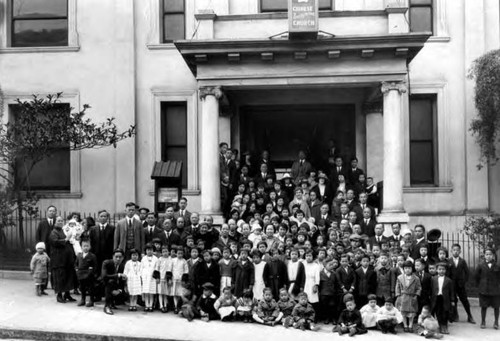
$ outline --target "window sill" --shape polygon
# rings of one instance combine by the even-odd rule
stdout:
[[[45,199],[79,199],[83,197],[83,194],[80,192],[67,192],[47,191],[41,191],[36,193],[40,198]]]
[[[80,50],[80,46],[57,46],[55,47],[4,47],[0,48],[0,53],[42,53],[65,52],[77,52]]]
[[[201,194],[201,191],[199,190],[187,189],[183,189],[182,191],[182,195],[185,196],[196,196]],[[150,196],[154,196],[155,195],[154,191],[150,191],[149,194]]]
[[[450,42],[451,38],[448,36],[432,36],[426,41],[429,42],[433,42],[437,43],[446,42]]]
[[[425,187],[419,186],[421,187],[404,187],[403,190],[404,193],[450,193],[454,190],[452,186],[445,186],[435,187],[433,186]]]
[[[175,50],[176,48],[174,44],[170,42],[169,43],[153,44],[148,44],[146,45],[149,50]]]

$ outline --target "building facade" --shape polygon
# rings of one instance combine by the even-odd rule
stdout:
[[[473,60],[488,51],[499,47],[500,37],[499,3],[490,0],[319,0],[319,34],[315,40],[295,40],[288,36],[287,1],[277,0],[48,0],[40,1],[0,0],[0,87],[3,93],[2,120],[11,118],[16,98],[27,99],[30,95],[63,92],[63,102],[76,109],[90,103],[89,116],[98,121],[113,115],[120,127],[137,126],[137,135],[113,148],[66,153],[43,165],[39,181],[43,206],[54,204],[62,210],[93,211],[104,208],[114,212],[122,211],[126,202],[135,201],[142,206],[153,207],[154,185],[150,175],[155,160],[183,160],[184,191],[191,210],[213,215],[220,211],[218,143],[224,141],[241,151],[269,149],[281,172],[287,171],[299,149],[319,151],[333,138],[346,157],[357,155],[361,168],[384,185],[384,209],[378,219],[384,222],[421,223],[446,230],[459,229],[467,215],[500,212],[500,166],[478,169],[479,150],[468,130],[470,120],[476,115],[473,98],[473,82],[465,77]]]

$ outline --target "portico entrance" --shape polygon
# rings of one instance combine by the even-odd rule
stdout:
[[[264,150],[269,150],[275,165],[279,168],[289,168],[296,158],[298,150],[305,150],[309,160],[318,168],[323,167],[329,139],[334,140],[337,148],[346,159],[356,154],[355,115],[355,104],[333,104],[331,105],[285,105],[263,106],[248,106],[240,109],[240,147],[242,151],[258,152]]]
[[[384,104],[380,118],[380,105],[367,105],[371,112],[366,112],[366,122],[378,121],[383,127],[382,147],[383,155],[383,175],[384,187],[383,210],[377,221],[388,225],[394,221],[407,225],[409,217],[404,208],[403,198],[404,162],[403,154],[405,141],[403,114],[408,109],[407,86],[407,65],[423,46],[429,35],[409,33],[377,36],[349,36],[318,40],[291,41],[283,40],[244,40],[176,41],[176,46],[196,76],[200,90],[202,135],[201,140],[201,160],[204,168],[201,173],[201,204],[203,213],[214,213],[221,208],[217,205],[220,174],[218,159],[219,130],[217,124],[219,113],[227,110],[221,110],[220,102],[227,107],[230,92],[275,89],[282,91],[306,87],[314,94],[315,89],[357,89],[363,96],[356,106],[356,116],[361,116],[363,102]],[[356,135],[366,137],[364,147],[376,136],[380,136],[380,130],[371,129],[365,124],[356,124]],[[239,119],[238,108],[230,107],[229,120]],[[355,153],[359,152],[360,139],[356,139]],[[290,158],[287,152],[281,151],[283,159]],[[231,136],[231,142],[242,140]],[[273,138],[268,138],[266,143],[271,143]],[[242,109],[242,117],[248,115]],[[259,114],[254,109],[254,116]]]

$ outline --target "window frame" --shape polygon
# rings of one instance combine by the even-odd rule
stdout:
[[[12,46],[13,23],[12,12],[13,3],[12,0],[0,0],[0,23],[2,19],[5,24],[0,26],[0,53],[24,53],[47,52],[76,52],[80,50],[79,41],[79,37],[77,29],[77,0],[68,0],[67,10],[68,30],[68,45],[64,46],[48,46],[26,47],[16,47]]]
[[[181,148],[185,149],[186,157],[186,163],[183,164],[183,172],[185,169],[186,179],[182,179],[185,183],[185,187],[183,183],[183,189],[187,189],[187,180],[188,182],[187,174],[189,167],[188,156],[188,138],[187,105],[188,107],[187,101],[165,101],[161,103],[161,115],[160,119],[161,125],[161,143],[160,147],[161,159],[163,161],[167,161],[169,157],[167,150],[170,148]],[[185,143],[181,144],[167,144],[167,128],[170,123],[167,117],[167,111],[169,106],[180,106],[181,104],[184,108],[185,112],[185,128],[186,130]],[[163,108],[165,105],[165,111]],[[180,129],[182,127],[177,127]]]
[[[55,16],[37,17],[27,17],[22,15],[17,18],[14,14],[14,6],[12,5],[10,9],[11,13],[10,14],[11,19],[9,24],[11,25],[10,29],[11,35],[10,33],[11,45],[13,47],[49,47],[52,45],[30,46],[14,46],[14,37],[15,25],[16,21],[25,21],[32,20],[36,21],[59,20],[66,20],[66,28],[67,32],[66,43],[65,45],[54,45],[51,47],[65,47],[69,46],[69,0],[66,0],[67,7],[66,8],[66,16],[61,16],[53,15]],[[16,0],[11,0],[12,4]]]
[[[438,141],[437,118],[437,94],[413,94],[409,96],[409,101],[410,105],[409,110],[409,127],[410,135],[409,133],[410,156],[410,187],[416,187],[439,186],[438,176],[439,177],[438,163],[439,164],[438,146],[437,139]],[[412,182],[411,173],[412,166],[411,163],[411,147],[413,143],[431,143],[433,156],[432,157],[433,169],[432,182]],[[414,99],[427,99],[431,101],[432,129],[432,139],[412,139],[411,134],[411,114],[411,101]]]
[[[450,164],[450,143],[449,136],[450,132],[449,127],[450,123],[449,100],[447,83],[435,82],[437,83],[426,83],[412,82],[408,92],[403,95],[403,117],[405,133],[404,146],[405,153],[404,154],[404,193],[415,193],[438,192],[447,193],[453,191],[453,185],[451,181]],[[410,185],[410,152],[409,109],[409,96],[418,94],[436,94],[436,120],[437,138],[436,142],[437,146],[437,177],[436,181],[437,186]]]
[[[185,0],[181,0],[183,1],[183,12],[176,11],[172,12],[165,12],[164,4],[164,0],[159,0],[161,1],[160,6],[160,20],[161,24],[160,35],[161,43],[166,44],[172,43],[174,41],[179,39],[167,39],[166,35],[165,34],[165,17],[168,15],[183,14],[184,18],[184,37],[180,39],[186,39],[187,30],[187,26],[186,13],[187,5]]]
[[[412,0],[409,0],[408,5],[408,12],[409,30],[411,33],[420,32],[422,31],[413,31],[412,29],[411,16],[411,12],[412,8],[430,8],[430,12],[431,16],[430,21],[431,26],[430,33],[431,31],[434,36],[435,34],[435,29],[436,31],[435,22],[435,3],[433,0],[429,0],[431,4],[415,4],[413,5],[411,4]]]
[[[162,141],[161,120],[162,109],[161,111],[162,102],[186,102],[187,108],[187,161],[190,166],[187,170],[187,188],[183,188],[183,195],[198,195],[200,192],[199,182],[198,135],[198,119],[197,114],[199,107],[197,97],[197,90],[181,90],[173,91],[167,88],[155,88],[151,90],[152,102],[150,129],[150,136],[152,136],[150,148],[150,160],[151,164],[161,159],[162,155],[161,145]],[[154,181],[150,181],[149,195],[154,197]]]
[[[81,150],[70,151],[70,190],[36,190],[37,194],[44,198],[82,198],[81,185]],[[6,92],[4,95],[3,112],[5,113],[2,118],[2,123],[5,124],[13,119],[10,107],[17,104],[17,99],[24,101],[28,101],[32,99],[32,94],[26,93],[12,93]],[[67,104],[74,110],[80,110],[80,93],[68,92],[62,95],[60,99],[62,104]],[[50,92],[44,93],[37,93],[39,97],[46,97]]]

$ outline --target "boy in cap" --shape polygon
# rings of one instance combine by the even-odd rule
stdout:
[[[38,242],[36,245],[36,252],[33,256],[30,263],[30,267],[31,273],[35,282],[36,290],[36,294],[39,296],[48,294],[44,290],[47,284],[48,278],[48,272],[50,260],[48,256],[45,251],[45,242]]]
[[[214,293],[215,286],[211,282],[207,282],[203,284],[202,283],[201,287],[203,291],[202,295],[199,297],[197,304],[197,308],[203,321],[207,322],[211,320],[215,320],[219,318],[219,316],[214,306],[215,302],[216,302],[217,298]]]
[[[349,333],[349,336],[353,336],[357,334],[365,334],[367,331],[362,322],[362,317],[360,312],[356,309],[356,305],[352,294],[348,294],[344,296],[344,303],[346,307],[341,313],[338,322],[338,326],[332,331],[338,331],[339,335]]]

